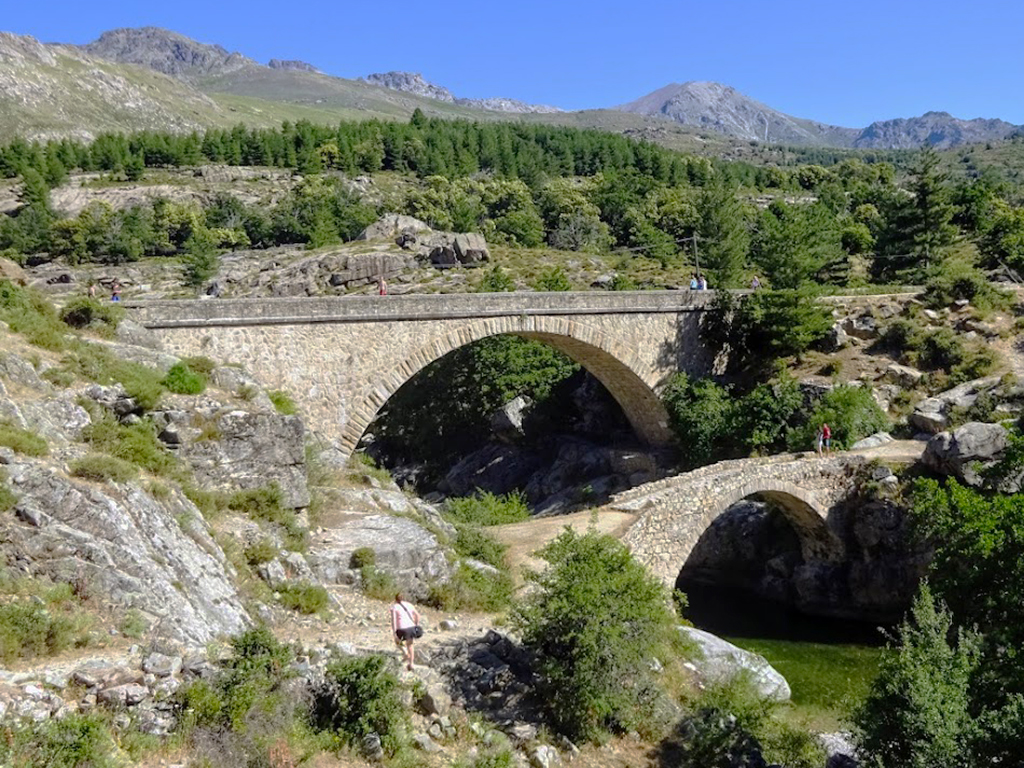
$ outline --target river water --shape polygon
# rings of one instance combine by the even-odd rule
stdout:
[[[678,585],[689,597],[688,619],[696,626],[720,636],[739,646],[763,655],[788,681],[792,690],[792,710],[795,716],[809,726],[821,730],[833,730],[847,727],[851,715],[867,693],[885,650],[885,636],[876,624],[806,615],[789,606],[773,603],[742,589],[689,582]]]

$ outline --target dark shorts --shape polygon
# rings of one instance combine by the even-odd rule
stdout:
[[[407,642],[416,639],[415,630],[414,626],[407,628],[403,628],[396,630],[395,634],[398,640]]]

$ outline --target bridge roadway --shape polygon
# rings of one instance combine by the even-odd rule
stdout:
[[[344,454],[351,451],[388,399],[419,370],[453,350],[488,336],[507,334],[542,341],[568,355],[598,378],[622,407],[640,439],[652,445],[671,441],[667,415],[658,395],[669,377],[678,370],[701,376],[714,371],[719,355],[702,344],[698,329],[715,292],[647,291],[629,292],[499,293],[207,300],[156,300],[125,303],[133,319],[157,333],[167,351],[183,356],[202,355],[242,364],[265,388],[288,390],[318,433],[335,441]]]

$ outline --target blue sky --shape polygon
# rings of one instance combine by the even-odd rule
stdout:
[[[1024,70],[1024,3],[977,0],[972,3],[863,0],[859,3],[792,0],[739,0],[596,2],[422,2],[351,3],[314,0],[291,4],[261,0],[178,0],[166,3],[140,3],[136,0],[50,0],[25,3],[11,1],[0,16],[0,29],[52,41],[84,43],[113,27],[156,25],[241,52],[264,63],[271,57],[304,59],[331,74],[348,77],[395,69],[415,71],[465,97],[505,96],[572,109],[608,106],[628,101],[673,81],[712,80],[726,83],[779,110],[823,122],[862,128],[874,120],[917,115],[929,110],[944,110],[962,118],[997,117],[1024,124],[1024,100],[1019,98],[1019,79]]]

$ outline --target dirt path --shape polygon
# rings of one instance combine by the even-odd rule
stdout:
[[[583,512],[546,518],[536,518],[520,523],[491,527],[487,529],[488,534],[500,542],[509,546],[509,561],[515,575],[519,579],[523,568],[541,569],[543,561],[533,556],[535,552],[555,538],[568,526],[579,532],[584,532],[594,526],[598,532],[621,537],[636,518],[634,514],[613,511]]]

